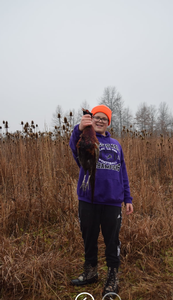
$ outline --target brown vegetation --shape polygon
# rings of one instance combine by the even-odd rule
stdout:
[[[99,280],[97,284],[80,288],[70,286],[70,279],[78,275],[83,265],[84,260],[83,251],[83,245],[78,220],[78,202],[76,194],[76,187],[78,175],[78,168],[72,156],[69,146],[69,135],[64,126],[62,134],[55,129],[54,135],[50,133],[34,133],[25,127],[24,132],[11,135],[7,132],[5,136],[0,139],[0,271],[0,296],[2,300],[13,299],[62,299],[74,299],[80,292],[85,291],[91,293],[96,300],[100,300],[106,274],[106,267],[104,254],[105,246],[101,235],[99,239]],[[172,137],[167,137],[154,138],[145,132],[140,135],[124,129],[120,141],[124,151],[129,177],[134,206],[134,214],[126,218],[123,207],[123,222],[120,236],[122,245],[121,249],[120,286],[119,296],[124,300],[136,300],[173,299],[173,162],[172,158],[173,152]]]

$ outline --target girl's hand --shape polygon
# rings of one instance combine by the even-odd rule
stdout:
[[[133,205],[130,203],[126,203],[126,215],[131,215],[129,214],[133,213]]]
[[[86,114],[82,116],[81,121],[79,125],[79,130],[82,131],[83,131],[83,129],[87,126],[92,125],[92,120],[91,115],[87,114]]]

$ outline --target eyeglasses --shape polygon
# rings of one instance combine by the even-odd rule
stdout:
[[[102,118],[98,116],[93,116],[93,120],[94,119],[97,121],[102,121],[103,123],[107,123],[108,121],[108,119],[103,117],[104,118]]]

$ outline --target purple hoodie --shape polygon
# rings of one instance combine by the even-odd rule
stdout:
[[[94,201],[93,203],[110,205],[115,206],[121,206],[122,202],[127,203],[132,203],[132,198],[130,194],[129,182],[125,164],[123,152],[121,146],[118,141],[110,137],[110,133],[106,131],[106,136],[96,133],[97,138],[100,144],[99,147],[100,152],[99,159],[96,166],[95,184]],[[84,191],[81,187],[84,175],[84,171],[79,162],[77,153],[76,144],[78,141],[82,132],[79,129],[79,125],[76,125],[71,136],[70,141],[70,146],[75,160],[80,168],[79,178],[78,183],[77,189],[78,199],[87,202],[91,203],[91,189]],[[88,174],[86,179],[87,181]]]

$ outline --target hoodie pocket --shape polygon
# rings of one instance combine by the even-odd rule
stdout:
[[[102,202],[106,202],[106,201],[110,203],[117,201],[123,201],[124,199],[124,188],[120,181],[116,179],[109,178],[105,178],[104,180],[101,178],[97,178],[95,184],[95,198]]]

